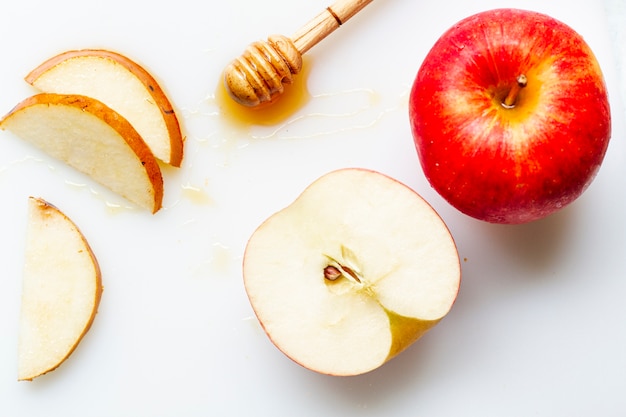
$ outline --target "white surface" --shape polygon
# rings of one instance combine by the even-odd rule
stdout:
[[[622,104],[626,99],[626,3],[622,0],[604,0],[605,8],[608,21],[608,27],[616,63],[618,81],[621,89]]]
[[[273,33],[290,34],[328,5],[326,1],[289,2],[285,0],[151,3],[112,0],[97,8],[78,0],[14,2],[4,6],[0,24],[3,54],[0,82],[0,113],[33,92],[21,79],[46,57],[71,48],[102,47],[126,53],[157,75],[177,106],[187,135],[186,156],[181,170],[165,170],[166,192],[163,210],[154,216],[134,209],[109,207],[124,202],[73,171],[31,149],[6,132],[0,132],[0,191],[2,195],[0,292],[0,416],[227,416],[231,415],[292,416],[623,416],[626,412],[626,261],[626,148],[619,80],[610,39],[620,36],[609,30],[603,5],[593,0],[491,0],[432,2],[377,0],[308,54],[310,103],[280,128],[235,129],[224,123],[213,96],[222,68],[249,43]],[[406,101],[412,80],[426,52],[445,28],[471,13],[504,5],[540,10],[564,21],[582,33],[596,53],[605,72],[613,106],[614,134],[604,165],[592,186],[576,203],[548,219],[520,227],[487,225],[458,214],[430,189],[421,172],[408,126]],[[334,378],[315,374],[294,364],[273,347],[255,320],[243,289],[240,264],[246,240],[260,221],[293,200],[308,183],[327,171],[348,165],[379,169],[416,189],[438,210],[454,234],[463,262],[463,282],[457,303],[447,318],[416,344],[381,369],[357,378]],[[100,310],[92,329],[72,357],[58,370],[30,383],[16,381],[16,341],[27,195],[42,196],[63,209],[85,232],[100,262],[105,288]]]

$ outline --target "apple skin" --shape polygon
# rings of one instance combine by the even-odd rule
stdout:
[[[424,173],[433,188],[454,207],[471,217],[493,223],[516,224],[529,222],[548,216],[573,202],[585,191],[597,174],[607,149],[611,134],[611,116],[606,87],[600,67],[592,51],[580,35],[567,25],[547,15],[519,9],[493,9],[462,19],[442,35],[427,54],[414,80],[409,99],[409,118],[417,152]],[[522,73],[528,81],[509,109],[502,104]]]

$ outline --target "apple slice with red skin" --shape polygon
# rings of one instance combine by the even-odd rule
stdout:
[[[100,270],[97,260],[86,239],[76,225],[59,209],[42,199],[30,197],[29,201],[20,316],[18,346],[18,380],[30,380],[56,369],[71,355],[92,325],[98,309],[103,289]]]
[[[599,170],[609,143],[611,132],[611,116],[607,92],[600,66],[592,51],[580,34],[565,24],[547,15],[519,9],[495,9],[473,15],[457,23],[442,35],[427,54],[416,76],[410,95],[409,116],[416,147],[423,170],[432,187],[452,205],[469,216],[493,223],[524,223],[545,217],[572,203],[587,189]]]
[[[440,321],[452,307],[460,286],[460,264],[456,247],[447,227],[432,207],[407,186],[381,173],[364,169],[348,168],[328,173],[309,185],[293,203],[270,217],[255,230],[246,246],[243,263],[244,285],[253,309],[270,340],[292,360],[309,369],[324,374],[345,376],[362,374],[376,369],[405,349]]]
[[[182,163],[184,142],[178,119],[172,104],[157,80],[142,66],[120,53],[98,49],[83,49],[64,52],[45,61],[27,75],[25,80],[43,92],[50,93],[83,95],[97,99],[124,116],[136,129],[158,159],[173,166],[179,167]]]
[[[97,100],[90,97],[75,95],[64,95],[41,93],[26,99],[13,108],[0,122],[0,128],[8,130],[52,156],[68,164],[141,207],[154,213],[161,208],[163,195],[163,180],[158,162],[139,134],[127,120],[113,110]]]

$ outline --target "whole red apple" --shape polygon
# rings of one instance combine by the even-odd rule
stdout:
[[[469,216],[494,223],[523,223],[542,218],[564,207],[579,197],[595,177],[606,153],[611,133],[611,117],[606,88],[600,67],[592,51],[580,35],[567,25],[549,16],[535,12],[515,9],[495,9],[476,14],[461,21],[444,33],[428,53],[417,74],[410,94],[409,115],[417,152],[425,175],[434,189],[452,205]]]

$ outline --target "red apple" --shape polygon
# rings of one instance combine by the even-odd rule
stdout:
[[[417,74],[410,94],[409,117],[418,155],[426,177],[434,189],[453,206],[469,216],[494,223],[523,223],[543,218],[576,200],[590,184],[597,173],[607,150],[611,131],[611,119],[606,87],[600,67],[592,51],[580,35],[567,25],[549,16],[535,12],[515,9],[495,9],[476,14],[459,22],[442,35],[426,56]]]

